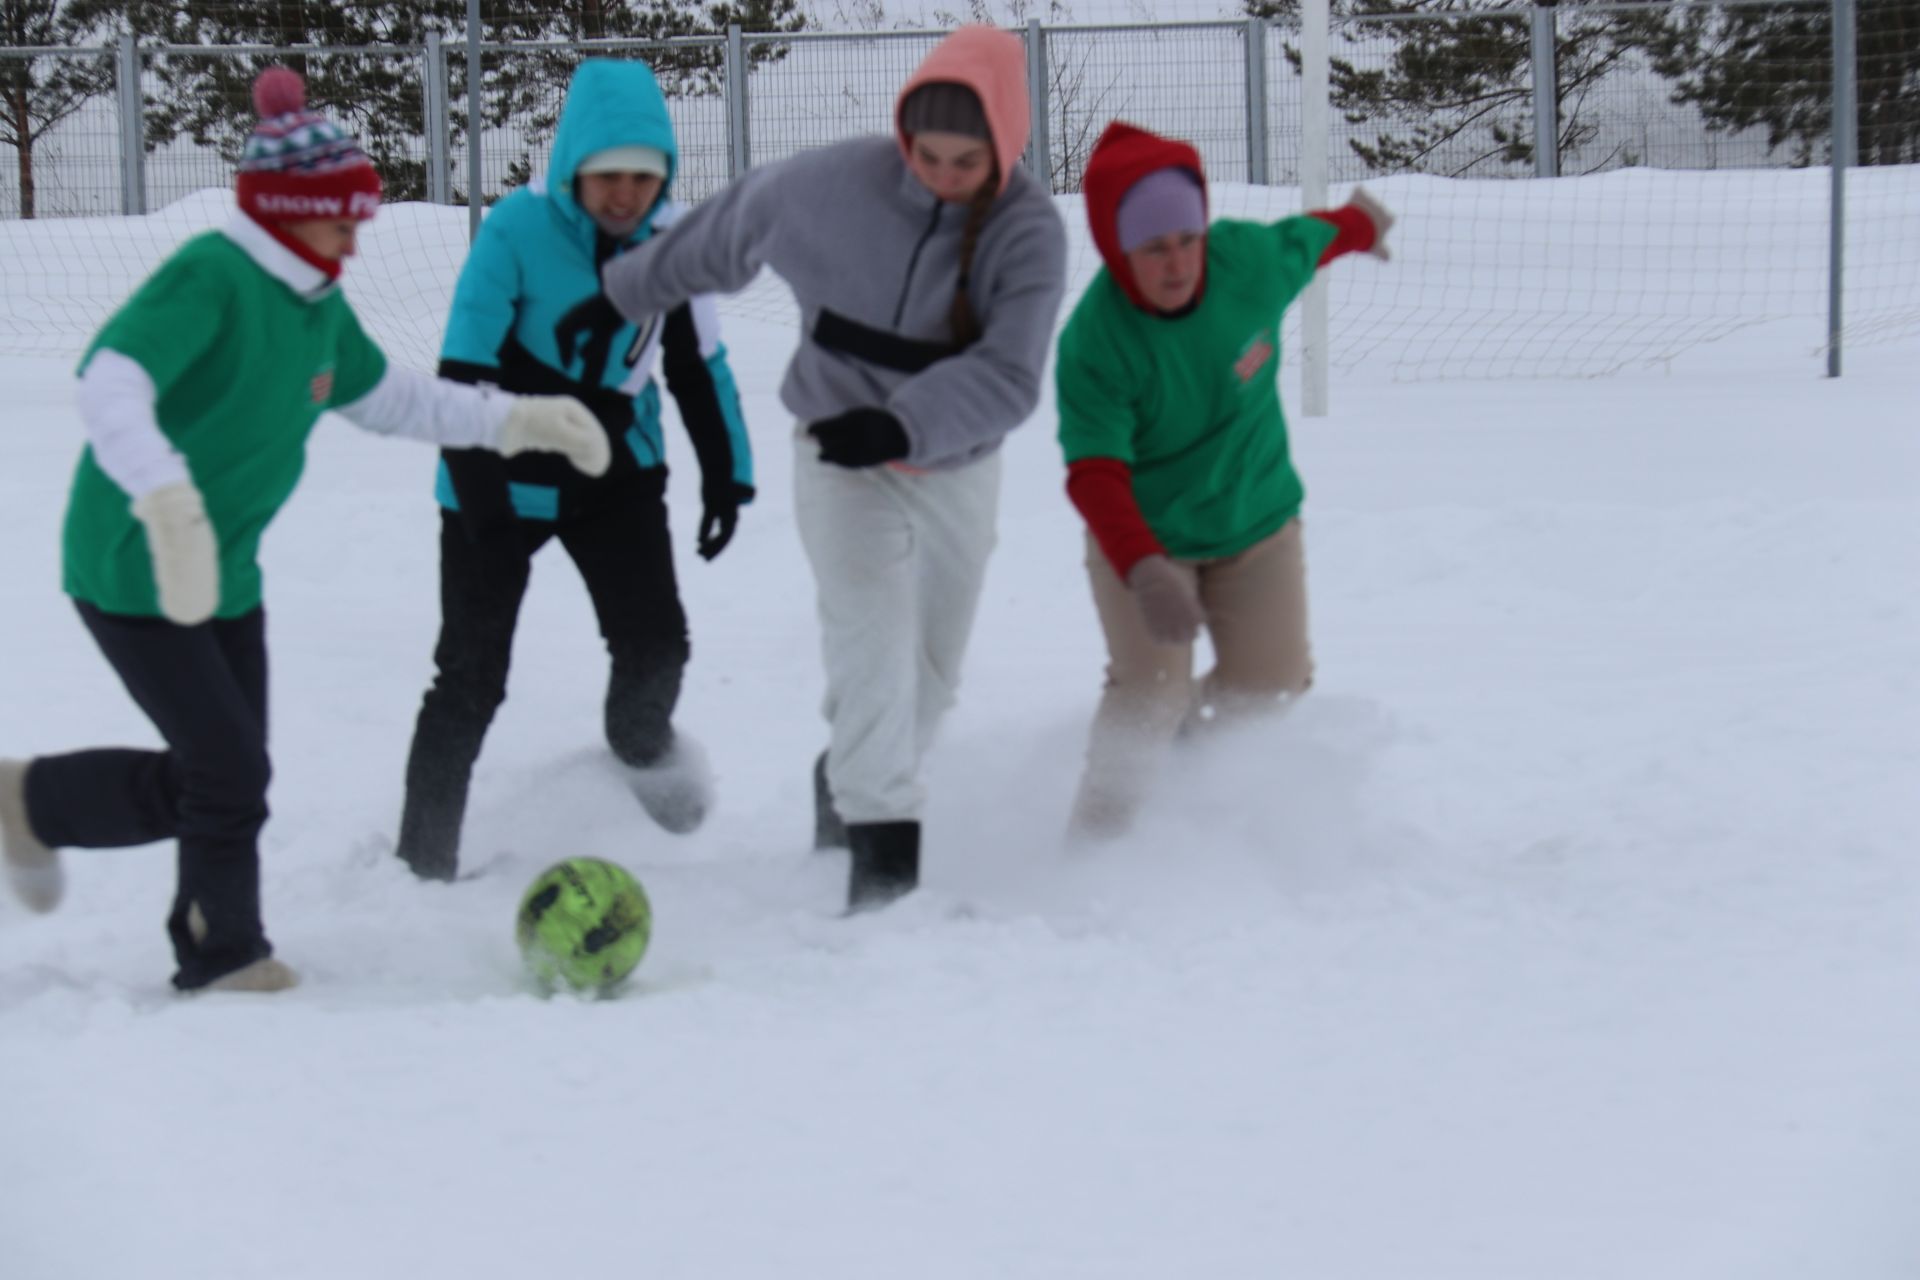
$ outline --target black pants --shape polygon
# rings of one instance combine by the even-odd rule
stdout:
[[[441,630],[435,653],[436,675],[423,700],[409,757],[398,852],[415,870],[428,875],[453,875],[472,771],[489,725],[506,695],[512,640],[534,553],[556,536],[584,579],[612,662],[603,718],[606,738],[617,759],[636,768],[656,763],[674,742],[671,722],[689,652],[686,618],[677,591],[664,497],[665,470],[649,468],[596,488],[590,500],[558,522],[526,520],[475,535],[456,513],[443,513],[441,536]]]
[[[173,980],[182,989],[196,988],[271,953],[261,920],[258,836],[268,815],[266,799],[271,770],[267,747],[267,660],[263,611],[184,628],[160,619],[107,614],[80,602],[82,620],[132,696],[166,741],[166,751],[109,748],[36,758],[26,775],[27,815],[36,835],[50,847],[120,848],[175,838],[178,843],[177,892],[167,923],[179,968]],[[206,934],[197,942],[188,931],[188,908],[198,906]]]

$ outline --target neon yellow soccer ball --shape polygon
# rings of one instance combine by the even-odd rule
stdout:
[[[568,858],[546,869],[532,882],[519,907],[516,931],[518,945],[530,973],[545,991],[566,990],[581,994],[604,995],[620,984],[637,966],[649,945],[651,930],[651,905],[639,882],[621,866],[595,857]]]

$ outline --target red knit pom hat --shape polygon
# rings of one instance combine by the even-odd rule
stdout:
[[[273,66],[260,73],[251,92],[260,120],[251,134],[238,168],[235,191],[241,208],[256,221],[272,229],[277,224],[309,220],[368,220],[375,216],[380,204],[381,182],[371,162],[352,137],[332,121],[306,110],[304,80],[288,67]]]

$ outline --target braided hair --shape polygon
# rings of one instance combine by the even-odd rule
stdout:
[[[998,164],[968,204],[967,219],[963,230],[956,290],[949,316],[949,323],[955,345],[962,348],[969,346],[981,336],[981,327],[970,296],[970,274],[977,245],[989,212],[999,193]]]

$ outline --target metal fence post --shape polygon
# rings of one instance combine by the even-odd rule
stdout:
[[[143,91],[141,83],[141,59],[134,34],[123,31],[118,40],[116,79],[120,138],[123,215],[145,214]]]
[[[1550,178],[1558,176],[1557,35],[1555,0],[1540,0],[1531,9],[1531,48],[1535,167],[1537,177]]]
[[[1832,0],[1832,110],[1830,150],[1831,197],[1830,210],[1829,315],[1828,323],[1827,374],[1834,379],[1841,375],[1844,320],[1843,295],[1846,168],[1855,161],[1857,148],[1856,63],[1856,0]]]
[[[1029,19],[1026,44],[1031,127],[1028,157],[1029,169],[1048,191],[1052,191],[1052,164],[1050,138],[1050,110],[1048,94],[1048,56],[1046,35],[1040,19]]]
[[[748,171],[751,165],[748,81],[748,64],[741,27],[737,24],[728,24],[724,60],[724,73],[729,129],[729,176],[736,180]]]
[[[426,37],[423,61],[423,95],[426,154],[426,199],[433,204],[451,204],[449,137],[448,69],[441,34],[431,31]]]
[[[1244,37],[1246,57],[1246,114],[1248,145],[1248,182],[1253,185],[1266,185],[1269,181],[1267,120],[1266,21],[1259,17],[1251,17],[1246,20]]]
[[[482,29],[479,0],[468,0],[466,25],[467,107],[468,196],[470,237],[476,237],[482,217],[484,177],[482,163]]]
[[[1330,0],[1303,0],[1301,7],[1301,137],[1299,166],[1303,205],[1308,210],[1327,206],[1330,168]],[[1329,407],[1330,333],[1329,303],[1325,273],[1317,273],[1302,299],[1302,410],[1306,417],[1326,416]]]

